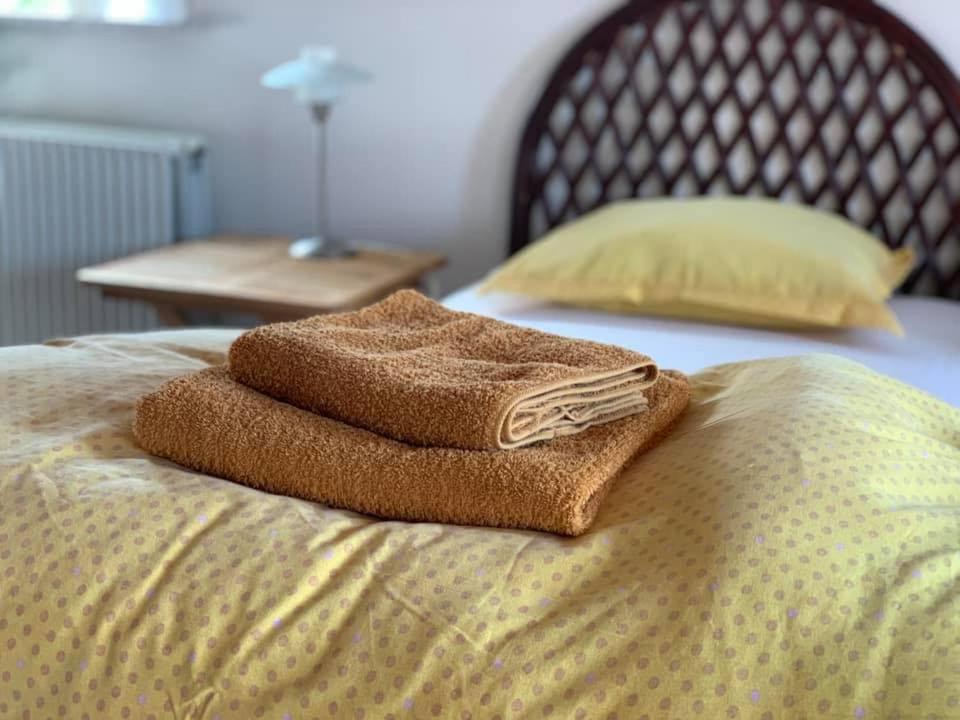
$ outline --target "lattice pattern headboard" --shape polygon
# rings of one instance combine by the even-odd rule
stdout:
[[[556,225],[616,199],[665,195],[746,194],[780,197],[841,212],[894,247],[913,246],[922,260],[902,290],[960,298],[960,83],[933,49],[902,21],[870,0],[633,0],[606,17],[575,44],[556,69],[524,130],[516,168],[510,248],[514,252]]]

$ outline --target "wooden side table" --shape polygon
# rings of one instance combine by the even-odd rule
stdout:
[[[105,296],[145,301],[155,305],[162,322],[169,325],[182,325],[185,321],[184,311],[192,309],[229,310],[257,315],[267,322],[295,319],[317,314],[352,310],[376,302],[398,289],[422,285],[427,275],[445,264],[444,256],[432,252],[405,250],[364,250],[351,257],[334,259],[292,259],[287,254],[289,238],[224,235],[211,238],[184,242],[81,269],[76,273],[79,282],[100,288]]]

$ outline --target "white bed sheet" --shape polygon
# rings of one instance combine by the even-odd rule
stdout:
[[[832,353],[858,361],[875,370],[916,386],[956,406],[960,406],[960,302],[920,297],[896,297],[890,303],[907,332],[904,339],[880,331],[854,330],[775,331],[574,309],[504,293],[478,294],[475,286],[468,286],[448,296],[443,302],[453,309],[486,315],[510,322],[562,335],[620,345],[651,355],[661,366],[694,372],[711,365],[759,358],[812,353]]]

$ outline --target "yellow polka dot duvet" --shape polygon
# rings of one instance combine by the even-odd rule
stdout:
[[[102,337],[0,351],[0,718],[390,719],[638,718],[960,718],[960,411],[853,363],[824,355],[717,366],[694,377],[695,400],[674,433],[620,477],[589,534],[572,540],[534,532],[380,521],[250,489],[150,458],[133,445],[130,427],[134,399],[175,375],[221,361],[230,334],[194,332]]]

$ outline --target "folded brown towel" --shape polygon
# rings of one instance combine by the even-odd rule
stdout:
[[[568,535],[582,534],[590,525],[613,479],[635,454],[661,437],[689,402],[689,382],[679,373],[665,372],[647,392],[648,411],[551,442],[510,451],[482,451],[412,446],[279,402],[232,380],[221,366],[172,380],[138,402],[133,430],[140,445],[148,451],[194,469],[274,493],[289,495],[387,518],[537,529]]]
[[[658,369],[649,357],[619,347],[566,338],[447,308],[411,290],[403,290],[364,310],[260,327],[242,335],[231,347],[228,366],[234,380],[289,403],[411,444],[472,449],[514,448],[583,431],[589,427],[643,411],[647,407],[643,391],[657,379]]]

